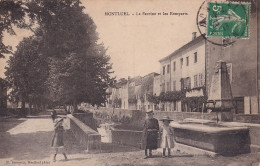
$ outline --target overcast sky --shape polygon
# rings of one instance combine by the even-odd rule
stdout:
[[[132,76],[143,76],[152,72],[160,72],[160,65],[158,60],[168,55],[186,43],[190,41],[192,32],[197,32],[196,21],[196,14],[203,0],[138,0],[125,0],[121,1],[117,0],[82,0],[82,2],[85,7],[85,12],[91,16],[97,26],[97,31],[99,34],[100,40],[108,49],[108,54],[111,58],[111,63],[113,63],[113,69],[117,78]],[[23,30],[18,31],[17,36],[9,36],[5,35],[4,42],[15,47],[23,37],[30,35],[30,33]],[[106,16],[104,12],[128,12],[131,16]],[[8,58],[8,56],[4,59],[0,59],[0,77],[4,77],[4,67]],[[149,16],[147,15],[136,15],[136,13],[143,13],[142,12],[151,13],[162,13],[162,15]],[[184,16],[168,15],[163,15],[163,12],[170,14],[170,12],[179,13],[186,13],[189,14]]]

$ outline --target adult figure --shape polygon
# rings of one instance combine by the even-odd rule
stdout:
[[[53,157],[53,160],[55,163],[56,159],[56,155],[57,155],[59,150],[62,151],[63,156],[64,154],[65,161],[67,161],[67,157],[65,151],[63,140],[64,129],[63,126],[63,119],[65,118],[57,118],[56,120],[55,118],[54,133],[51,143],[51,148],[52,146],[55,150],[55,153]]]
[[[147,158],[151,158],[152,156],[152,150],[157,149],[158,141],[158,137],[159,125],[158,120],[153,117],[154,113],[153,114],[153,110],[147,110],[146,113],[146,119],[144,125],[143,135],[143,139],[145,151],[145,159]],[[146,152],[149,151],[149,154]]]

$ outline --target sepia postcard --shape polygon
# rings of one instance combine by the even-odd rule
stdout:
[[[70,166],[106,166],[127,165],[132,166],[145,165],[158,166],[162,165],[177,166],[201,165],[232,166],[260,166],[260,79],[259,28],[260,6],[258,0],[94,0],[0,0],[0,165],[19,166],[27,165],[36,166],[51,165]]]

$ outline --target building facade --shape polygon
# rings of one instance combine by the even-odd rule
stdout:
[[[180,48],[178,49],[168,56],[159,60],[161,67],[161,95],[166,93],[167,94],[178,95],[178,93],[183,93],[184,97],[188,98],[189,97],[197,97],[204,96],[203,92],[203,88],[205,84],[205,58],[206,42],[202,36],[196,37],[196,33],[193,33],[192,40]],[[193,108],[187,104],[182,103],[180,99],[176,99],[173,101],[162,101],[160,105],[162,111],[175,111],[179,112],[184,111],[189,111],[187,112],[195,111],[195,108]],[[175,98],[174,96],[171,98]]]
[[[140,110],[155,109],[156,107],[153,102],[149,101],[149,96],[152,96],[154,93],[154,89],[155,89],[160,91],[160,83],[159,74],[154,72],[143,77],[139,76],[132,78],[129,77],[128,80],[124,79],[120,79],[117,83],[116,81],[113,86],[108,88],[107,91],[107,102],[106,106],[109,108],[116,108]],[[157,78],[157,81],[155,81],[155,78]]]

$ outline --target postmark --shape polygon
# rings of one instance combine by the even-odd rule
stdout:
[[[250,4],[241,4],[225,3],[209,2],[208,5],[207,29],[206,37],[231,37],[244,38],[248,38],[249,30],[249,20],[250,8]]]
[[[242,2],[237,3],[233,2],[225,3],[214,1],[204,1],[199,8],[198,12],[197,13],[196,20],[197,28],[202,37],[210,43],[215,45],[227,47],[232,45],[238,40],[245,39],[249,38],[249,24],[250,10],[251,4],[249,3],[240,3]],[[230,19],[228,16],[224,22],[222,21],[224,14],[228,12],[228,13],[232,14],[231,10],[227,11],[230,9],[235,10],[241,12],[245,19],[244,23],[239,23],[243,21],[226,21]],[[218,5],[223,4],[226,8],[223,9],[225,10],[220,10],[221,7],[215,6],[216,4]],[[237,20],[241,19],[241,16],[237,15],[240,17],[236,17]],[[216,10],[217,11],[213,11],[213,6],[214,6],[214,10]],[[212,11],[211,12],[209,7],[211,7]],[[210,23],[209,17],[210,18],[212,19]],[[212,6],[209,6],[211,2]],[[213,23],[214,21],[214,25],[212,25]],[[220,39],[216,38],[221,38],[221,41]],[[207,34],[210,33],[209,35]]]

